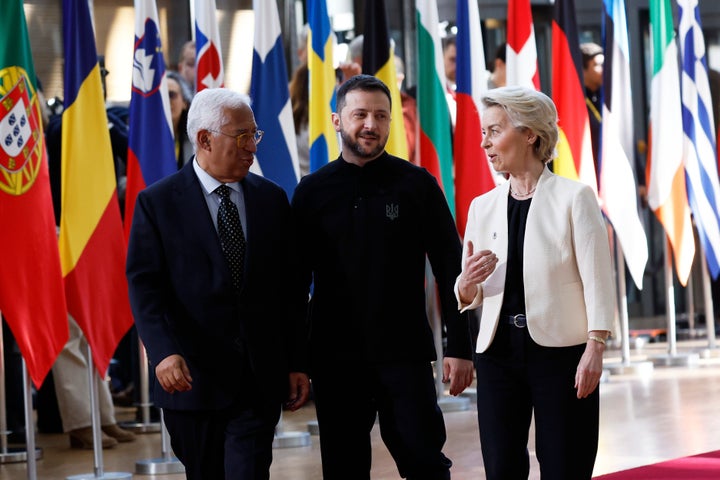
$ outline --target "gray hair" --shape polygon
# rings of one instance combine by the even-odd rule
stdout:
[[[526,128],[537,134],[537,139],[534,145],[535,151],[544,163],[551,161],[556,155],[556,147],[559,139],[558,116],[556,108],[552,100],[543,93],[529,88],[517,86],[507,86],[488,90],[481,99],[484,108],[499,106],[506,112],[514,128]]]
[[[251,100],[249,96],[226,88],[207,88],[197,93],[194,97],[188,112],[187,123],[187,133],[193,145],[194,152],[197,152],[197,133],[201,130],[210,130],[219,131],[223,125],[227,124],[228,119],[225,115],[225,109],[238,109],[244,106],[251,108]],[[220,135],[213,132],[214,137]]]

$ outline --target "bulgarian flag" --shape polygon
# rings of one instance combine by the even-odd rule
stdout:
[[[676,271],[681,285],[686,285],[691,270],[695,249],[686,185],[686,178],[683,163],[683,133],[681,94],[679,79],[678,52],[673,27],[672,12],[669,0],[650,0],[650,15],[653,58],[653,74],[651,84],[650,129],[650,149],[647,164],[648,203],[665,230],[673,251]]]
[[[455,214],[452,155],[452,130],[449,110],[444,89],[445,75],[441,45],[438,33],[438,13],[436,0],[417,0],[416,6],[418,43],[418,110],[420,129],[419,153],[420,165],[434,175],[443,190],[451,212]]]

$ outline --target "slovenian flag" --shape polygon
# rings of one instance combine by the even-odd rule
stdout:
[[[480,112],[480,99],[487,86],[487,76],[485,72],[485,61],[479,15],[477,4],[474,0],[457,0],[457,29],[456,46],[457,50],[456,89],[457,112],[454,143],[455,178],[456,194],[456,221],[459,233],[464,234],[470,204],[475,197],[488,191],[496,186],[495,176],[482,147],[482,132]]]
[[[703,35],[698,4],[698,0],[678,0],[680,17],[679,30],[682,64],[681,86],[682,90],[682,118],[684,135],[683,154],[687,183],[688,199],[711,275],[716,279],[720,273],[720,189],[718,177],[715,129]]]
[[[256,156],[262,175],[280,185],[291,198],[299,178],[299,164],[293,117],[289,94],[278,11],[276,3],[263,0],[254,0],[253,5],[255,16],[255,27],[251,85],[250,92],[255,119],[259,128],[265,132],[263,145],[257,151]]]
[[[129,112],[129,127],[125,216],[125,235],[128,239],[137,194],[147,186],[177,170],[169,101],[164,62],[155,0],[135,0],[135,33],[131,100]]]
[[[642,289],[643,276],[648,257],[648,243],[638,212],[637,182],[635,176],[633,148],[634,141],[633,126],[629,44],[624,0],[604,0],[603,32],[605,59],[603,73],[603,102],[600,162],[599,194],[603,210],[612,225],[621,246],[628,269],[638,289]]]
[[[683,167],[683,136],[678,133],[683,131],[681,97],[679,79],[678,53],[673,25],[672,13],[669,0],[650,0],[650,17],[653,52],[653,74],[651,83],[650,130],[650,148],[647,164],[648,203],[663,226],[673,250],[677,275],[681,285],[686,285],[691,271],[695,249],[686,185],[685,171]]]
[[[195,14],[196,70],[196,88],[198,92],[206,88],[224,87],[224,72],[219,31],[216,16],[216,0],[194,0]]]
[[[308,0],[307,6],[309,29],[307,50],[308,54],[309,84],[309,131],[310,153],[310,172],[313,172],[339,156],[339,148],[336,132],[332,123],[331,113],[335,112],[336,104],[336,87],[337,81],[333,61],[333,34],[327,11],[326,0]]]
[[[68,311],[75,319],[83,331],[92,350],[94,364],[101,375],[105,373],[118,344],[133,322],[130,309],[125,268],[126,251],[116,187],[116,180],[107,118],[93,29],[87,0],[63,0],[64,78],[64,110],[62,114],[61,179],[62,209],[59,244]]]

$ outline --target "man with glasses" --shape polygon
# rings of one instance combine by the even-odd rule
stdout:
[[[188,479],[268,479],[274,433],[283,400],[289,410],[296,410],[308,399],[309,383],[301,353],[303,344],[301,329],[290,323],[303,307],[304,298],[299,293],[290,227],[290,208],[285,192],[276,184],[249,172],[263,132],[259,130],[247,96],[223,88],[206,89],[196,95],[188,113],[188,133],[196,157],[179,171],[145,189],[138,195],[128,249],[127,271],[132,309],[140,335],[156,374],[154,389],[155,404],[163,409],[174,452],[185,466]],[[282,291],[282,302],[277,302],[279,281],[288,287]]]

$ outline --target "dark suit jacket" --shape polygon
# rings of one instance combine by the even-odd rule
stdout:
[[[287,196],[279,186],[257,175],[249,174],[243,181],[247,220],[247,242],[244,285],[239,293],[233,288],[229,268],[225,258],[198,179],[191,164],[142,191],[137,199],[128,249],[127,270],[131,304],[137,327],[151,363],[155,365],[171,354],[181,354],[188,364],[193,381],[191,391],[171,394],[164,391],[156,381],[154,391],[156,406],[173,409],[190,410],[222,408],[239,399],[283,402],[287,393],[289,371],[305,371],[302,355],[302,330],[290,323],[298,317],[296,309],[304,300],[291,297],[301,290],[293,287],[296,281]]]

